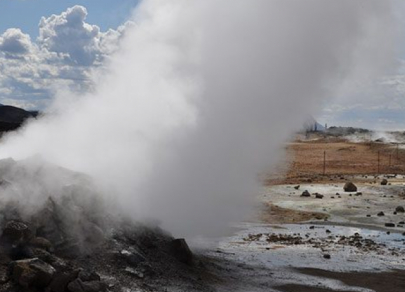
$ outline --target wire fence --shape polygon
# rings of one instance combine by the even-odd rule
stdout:
[[[294,177],[308,175],[321,175],[325,176],[345,174],[363,174],[368,175],[391,174],[400,174],[405,175],[405,151],[400,144],[395,144],[375,143],[372,142],[368,143],[324,143],[320,144],[308,143],[307,148],[305,143],[298,145],[292,146],[292,151],[294,158],[290,167],[290,177]]]

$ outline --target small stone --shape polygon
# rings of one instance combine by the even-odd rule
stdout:
[[[405,213],[405,208],[403,206],[399,206],[397,207],[396,207],[395,211],[399,213]]]
[[[385,223],[385,226],[388,227],[395,227],[395,224],[393,223]]]
[[[314,229],[316,227],[314,226],[310,226],[309,229]]]
[[[301,197],[310,197],[311,195],[310,194],[306,189],[301,195]]]
[[[315,193],[315,198],[319,199],[323,199],[324,196],[318,193]]]
[[[388,180],[387,179],[383,179],[381,182],[381,185],[387,185],[388,184]]]
[[[357,192],[357,186],[351,182],[347,182],[344,186],[343,188],[345,192]]]
[[[378,213],[377,216],[382,217],[380,216],[385,216],[384,211],[383,213],[382,211]]]
[[[300,188],[300,185],[298,185],[293,188],[297,190]]]
[[[368,217],[371,217],[371,215],[369,214],[365,215]]]
[[[324,259],[331,259],[331,255],[329,254],[325,254],[323,255]]]

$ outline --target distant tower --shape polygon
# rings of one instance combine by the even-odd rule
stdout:
[[[325,124],[325,130],[329,129],[328,128],[328,126],[326,122]]]

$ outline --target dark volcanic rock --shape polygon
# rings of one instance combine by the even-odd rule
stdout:
[[[77,270],[73,270],[75,271],[57,273],[50,284],[48,289],[52,292],[63,292],[67,291],[67,287],[69,283],[75,280],[78,276],[79,271]]]
[[[357,192],[357,186],[351,182],[347,182],[344,186],[343,188],[345,192]]]
[[[318,193],[315,193],[315,198],[319,199],[323,199],[324,196]]]
[[[78,277],[78,278],[84,282],[93,281],[100,281],[100,276],[96,273],[93,271],[87,270],[83,270],[79,272]]]
[[[144,256],[137,252],[130,252],[126,250],[123,250],[120,252],[120,256],[125,259],[126,262],[133,267],[137,267],[138,265],[146,260]]]
[[[52,246],[51,242],[45,238],[39,237],[34,237],[29,243],[29,245],[33,247],[42,249],[47,251],[51,251],[53,249]]]
[[[383,179],[381,182],[381,185],[387,185],[388,184],[388,180],[387,179]]]
[[[377,216],[382,217],[380,216],[385,216],[384,211],[383,213],[382,211],[378,213]]]
[[[50,265],[46,263],[39,259],[30,259],[26,260],[22,260],[13,262],[11,264],[12,278],[20,285],[26,288],[31,287],[46,287],[50,283],[55,272],[55,269]]]
[[[7,222],[3,230],[2,236],[1,239],[12,244],[25,241],[29,239],[31,235],[31,231],[29,230],[28,225],[22,222],[16,221],[11,221]]]
[[[310,197],[311,195],[306,189],[301,195],[301,197]]]
[[[395,224],[393,223],[385,223],[385,226],[388,227],[395,227]]]
[[[404,213],[405,212],[405,208],[403,206],[399,206],[395,208],[397,209],[395,211],[398,213]]]
[[[181,262],[190,265],[193,263],[193,255],[188,245],[185,240],[186,239],[174,239],[170,244],[170,250],[172,255]]]
[[[73,292],[103,292],[107,290],[107,288],[106,284],[100,281],[91,281],[85,282],[79,279],[77,279],[68,284],[68,291]]]
[[[7,283],[9,280],[9,272],[7,267],[5,266],[0,266],[0,285]]]

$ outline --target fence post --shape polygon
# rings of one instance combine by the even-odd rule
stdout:
[[[323,171],[323,176],[327,175],[326,174],[326,151],[324,151],[324,156]]]
[[[399,159],[399,143],[397,143],[396,156],[397,154],[397,162]]]

